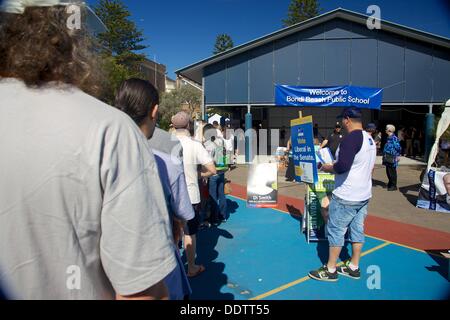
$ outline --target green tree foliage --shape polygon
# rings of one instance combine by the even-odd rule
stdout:
[[[317,0],[291,0],[288,10],[288,14],[287,19],[283,19],[283,25],[286,27],[293,25],[306,20],[314,17],[318,15],[320,11],[319,4]]]
[[[199,117],[198,113],[200,112],[201,98],[202,96],[201,91],[189,85],[184,85],[177,89],[176,89],[169,93],[163,93],[160,100],[159,119],[159,124],[162,129],[167,129],[171,122],[171,117],[181,110],[184,110],[189,113],[195,117]]]
[[[131,14],[121,0],[100,0],[99,4],[95,7],[95,12],[105,25],[109,31],[99,34],[98,37],[101,44],[107,52],[116,57],[117,61],[122,64],[131,64],[142,61],[145,57],[145,55],[136,53],[135,51],[139,51],[148,47],[142,44],[141,44],[144,40],[142,31],[137,29],[136,24],[130,19]]]
[[[160,128],[167,130],[171,122],[171,117],[181,110],[182,103],[179,94],[176,92],[179,90],[173,90],[172,92],[164,93],[160,96],[159,115],[159,120],[158,120]]]
[[[104,95],[100,98],[110,104],[112,104],[116,92],[120,84],[125,80],[131,77],[143,77],[140,73],[140,63],[145,59],[145,55],[135,52],[145,49],[147,46],[141,44],[144,40],[142,31],[138,30],[134,22],[130,19],[131,14],[121,0],[100,0],[98,4],[94,9],[97,15],[103,22],[108,30],[105,32],[97,35],[97,42],[99,43],[103,70],[105,74]]]
[[[200,90],[190,85],[184,85],[178,90],[178,94],[180,95],[181,100],[188,112],[194,115],[200,110],[201,100],[202,94]]]
[[[122,82],[126,80],[134,77],[138,78],[142,76],[138,71],[129,68],[125,65],[118,62],[117,58],[111,55],[106,54],[102,54],[101,63],[102,63],[101,68],[103,69],[104,77],[103,91],[102,94],[101,99],[111,105],[114,105],[115,94]]]
[[[213,53],[214,55],[225,51],[230,49],[233,48],[234,45],[231,37],[227,34],[221,34],[217,36],[215,46],[214,44],[214,49]]]

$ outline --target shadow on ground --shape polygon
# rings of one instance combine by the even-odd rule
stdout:
[[[414,184],[407,186],[401,187],[398,189],[400,192],[407,200],[410,203],[414,206],[416,206],[417,202],[418,195],[408,193],[413,192],[418,193],[420,189],[421,185],[419,182],[418,184]],[[383,188],[387,188],[387,183],[384,182],[379,180],[373,179],[372,182],[374,187],[378,186]]]
[[[328,262],[329,250],[329,246],[328,241],[324,240],[316,241],[316,248],[318,257],[323,265]],[[295,207],[291,205],[287,204],[286,206],[290,214],[291,218],[297,221],[299,225],[300,230],[302,230],[302,217],[303,213]],[[339,258],[343,261],[347,260],[351,258],[348,247],[352,247],[350,243],[346,242],[342,250]],[[306,241],[307,236],[305,232],[304,236]],[[323,229],[321,233],[323,238]]]
[[[426,250],[430,257],[435,261],[437,265],[426,267],[427,270],[433,272],[437,272],[448,281],[449,281],[450,270],[449,269],[449,260],[442,255],[442,252],[448,252],[449,249],[443,249],[439,250]],[[449,292],[449,299],[450,297],[450,290]]]
[[[329,253],[329,245],[328,241],[318,241],[316,244],[316,248],[318,256],[323,266],[324,265],[328,263]],[[342,262],[351,258],[350,254],[349,247],[351,248],[351,243],[346,242],[344,246],[343,245],[339,258]]]
[[[197,263],[205,265],[206,271],[196,277],[190,279],[191,288],[193,293],[190,297],[191,300],[234,300],[234,295],[229,293],[221,293],[221,288],[227,285],[228,281],[228,276],[224,274],[225,264],[221,262],[216,261],[219,255],[218,251],[215,249],[220,237],[223,237],[227,239],[233,239],[232,234],[225,230],[217,227],[212,227],[201,230],[197,235]]]
[[[399,190],[402,194],[412,205],[416,206],[418,197],[418,193],[420,189],[421,185],[422,184],[415,184],[411,185],[399,188]],[[408,193],[411,191],[417,193],[417,195],[411,194]]]
[[[378,186],[384,188],[388,187],[387,186],[387,183],[384,182],[379,180],[373,179],[372,178],[372,183],[373,187],[377,187]]]
[[[239,206],[237,202],[229,199],[227,199],[227,207],[228,215],[234,214],[237,210],[239,207]]]
[[[301,210],[294,206],[289,204],[286,204],[286,207],[288,211],[292,218],[296,219],[297,220],[301,221],[301,216],[304,214],[301,211]]]

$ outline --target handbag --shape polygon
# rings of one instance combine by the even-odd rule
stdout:
[[[398,158],[394,155],[388,154],[384,154],[383,157],[383,163],[390,164],[392,165],[396,163],[396,158]]]

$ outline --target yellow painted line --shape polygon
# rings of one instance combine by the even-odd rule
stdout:
[[[281,286],[272,290],[252,298],[249,300],[260,300],[285,290],[289,288],[304,282],[311,279],[308,275],[304,277],[296,280],[287,284]],[[379,245],[373,248],[362,253],[361,256],[362,257],[369,254],[373,252],[381,249],[391,244],[390,242],[386,242],[384,243]],[[336,265],[339,266],[343,264],[343,261]]]
[[[373,252],[381,249],[391,244],[406,248],[415,251],[435,256],[440,258],[444,258],[440,255],[436,254],[427,252],[421,249],[416,248],[405,245],[395,242],[389,241],[385,239],[379,238],[374,236],[366,235],[367,237],[381,241],[385,242],[369,250],[362,253],[361,256],[362,257],[369,254]],[[272,295],[309,280],[312,279],[308,276],[304,276],[306,277],[301,278],[289,283],[274,289],[265,293],[252,298],[249,300],[260,300]],[[278,211],[282,213],[291,215],[290,213],[280,209],[274,208],[269,208]],[[247,202],[247,199],[232,195],[228,195],[230,196]],[[339,266],[343,264],[343,262],[336,265]]]
[[[421,249],[415,248],[402,244],[394,242],[391,241],[392,244],[403,247],[416,251],[424,253],[428,253],[427,252]],[[377,240],[384,241],[386,241],[382,239],[374,236],[366,235],[366,236]]]
[[[420,249],[412,247],[402,244],[384,239],[373,236],[366,234],[365,235],[366,237],[385,242],[388,242],[395,245],[409,249],[415,251],[423,253],[434,256],[440,258],[445,258],[441,255],[437,254],[425,251],[425,250]],[[280,209],[274,208],[269,208],[280,212],[282,212],[280,213],[291,215],[291,213],[285,211]],[[246,199],[232,195],[228,195],[244,201],[248,201]],[[297,216],[299,215],[294,215]]]
[[[305,277],[279,287],[263,294],[257,296],[250,299],[248,300],[260,300],[277,293],[287,289],[291,287],[306,281],[310,279],[310,277],[309,276],[305,276]]]
[[[375,251],[376,251],[385,247],[393,243],[391,242],[387,241],[377,246],[362,253],[361,256],[362,257],[374,252]]]
[[[437,257],[441,258],[445,258],[441,255],[437,254],[420,249],[412,247],[406,245],[391,241],[388,241],[392,244],[409,249],[415,251],[423,253]],[[373,236],[367,235],[365,236],[378,240],[382,241],[386,241],[386,240]]]

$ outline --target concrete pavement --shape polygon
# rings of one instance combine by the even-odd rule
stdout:
[[[450,233],[450,214],[443,213],[419,209],[415,207],[420,185],[420,176],[422,171],[425,167],[422,165],[405,165],[405,160],[402,165],[398,167],[398,191],[390,192],[385,189],[387,179],[384,167],[378,164],[375,167],[373,179],[373,197],[369,206],[369,214],[375,216],[400,222],[440,231]],[[290,197],[304,199],[305,193],[305,186],[294,182],[286,182],[284,177],[285,169],[279,171],[278,185],[279,189],[279,194]],[[239,165],[237,168],[227,173],[227,178],[235,184],[246,186],[248,169],[247,165]]]

